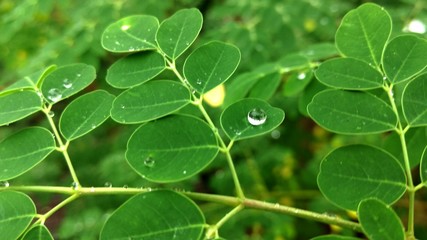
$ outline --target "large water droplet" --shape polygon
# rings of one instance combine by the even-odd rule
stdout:
[[[11,184],[7,181],[3,181],[1,182],[0,183],[0,187],[9,187],[10,185]]]
[[[53,88],[48,91],[48,95],[47,98],[53,102],[57,102],[62,98],[62,94],[60,90],[56,88]]]
[[[267,119],[267,115],[265,111],[259,108],[255,108],[248,112],[247,118],[250,124],[254,126],[258,126],[263,124],[265,123]]]
[[[63,87],[67,89],[68,89],[72,87],[72,82],[67,78],[66,77],[63,81]]]
[[[149,168],[150,168],[154,167],[155,163],[155,160],[151,157],[147,157],[144,161],[144,165]]]

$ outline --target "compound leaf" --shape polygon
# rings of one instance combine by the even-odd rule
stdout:
[[[182,180],[190,177],[204,169],[216,156],[219,150],[216,137],[212,129],[203,121],[194,117],[183,115],[174,115],[143,125],[136,130],[131,137],[128,142],[126,154],[126,159],[134,170],[142,176],[147,179],[154,182],[172,182]]]
[[[38,225],[34,227],[33,227],[26,233],[22,239],[23,240],[53,240],[54,238],[46,227],[47,226],[42,225]]]
[[[45,78],[41,87],[42,94],[49,103],[53,104],[64,99],[69,97],[77,93],[85,88],[93,82],[96,76],[96,72],[94,67],[83,63],[79,63],[77,64],[73,64],[60,67],[48,75]]]
[[[111,115],[114,120],[120,123],[132,124],[135,123],[141,123],[165,116],[183,107],[189,103],[191,99],[190,97],[190,93],[187,87],[175,81],[161,80],[154,81],[129,89],[122,93],[114,100],[113,107],[111,111]]]
[[[9,124],[24,118],[42,109],[42,100],[40,96],[36,92],[29,90],[22,91],[17,90],[0,94],[0,126]]]
[[[123,18],[108,26],[103,33],[101,43],[104,49],[113,52],[128,52],[148,50],[157,48],[155,37],[157,31],[159,27],[159,22],[157,18],[153,16],[143,15],[136,15]]]
[[[121,59],[116,62],[109,68],[107,72],[106,81],[112,86],[116,88],[127,88],[142,84],[143,83],[150,80],[155,77],[162,72],[165,68],[165,61],[162,55],[156,52],[142,52],[140,53],[133,54]]]
[[[409,79],[426,68],[427,64],[427,60],[424,53],[427,52],[427,40],[411,35],[402,35],[404,36],[399,36],[391,40],[387,45],[384,52],[383,63],[383,67],[388,79],[392,83],[398,83]]]
[[[28,227],[32,220],[36,215],[36,210],[35,206],[30,197],[21,192],[9,191],[0,191],[0,207],[1,211],[0,218],[0,235],[2,239],[17,239],[24,231]]]
[[[370,3],[366,3],[346,14],[342,20],[341,24],[336,33],[335,39],[338,50],[345,56],[356,58],[364,61],[378,68],[380,66],[382,53],[385,45],[391,33],[392,25],[390,15],[381,7],[375,4]]]
[[[397,123],[397,118],[391,107],[381,99],[371,94],[364,92],[355,92],[339,90],[327,90],[316,94],[312,101],[308,106],[308,113],[319,125],[328,130],[333,132],[347,134],[357,134],[380,133],[394,129]]]
[[[229,138],[234,141],[253,137],[267,133],[271,131],[280,125],[284,119],[285,113],[281,109],[272,107],[265,101],[258,99],[251,99],[247,98],[239,101],[231,105],[224,110],[220,117],[221,127]]]
[[[0,172],[0,180],[5,180],[14,178],[26,172],[35,166],[48,156],[55,148],[55,144],[53,136],[51,132],[44,128],[38,127],[30,127],[22,130],[8,137],[0,143],[0,164],[2,168]]]
[[[100,237],[101,240],[108,239],[135,239],[154,240],[185,239],[200,239],[205,227],[205,220],[201,211],[193,201],[181,194],[167,190],[160,190],[141,194],[133,197],[120,206],[109,218],[106,222],[101,232]]]
[[[195,8],[185,9],[178,11],[173,15],[161,23],[158,31],[156,37],[157,42],[161,50],[170,58],[174,60],[180,56],[186,49],[188,49],[197,37],[202,27],[203,17],[199,10]]]
[[[425,94],[427,87],[427,74],[423,74],[418,77],[407,84],[404,90],[402,98],[402,106],[404,115],[409,124],[413,127],[418,126],[427,126],[427,94]]]
[[[73,140],[88,133],[100,125],[110,116],[110,112],[114,96],[103,90],[97,90],[83,95],[76,99],[67,106],[61,116],[59,124],[62,135],[69,141]]]
[[[238,48],[232,45],[216,41],[212,41],[198,48],[188,56],[184,64],[184,76],[196,91],[202,94],[210,90],[224,82],[234,73],[240,61],[240,52]]]
[[[359,220],[363,230],[367,237],[371,240],[386,240],[405,239],[404,227],[397,214],[393,210],[390,206],[379,200],[374,198],[369,198],[361,201],[358,207],[358,212]]]
[[[406,176],[402,167],[394,157],[381,149],[372,146],[364,145],[350,145],[335,149],[324,158],[321,163],[320,170],[317,180],[319,188],[325,197],[333,203],[340,207],[350,210],[356,210],[360,201],[370,197],[375,197],[389,204],[394,202],[402,196],[406,190]]]
[[[363,61],[357,59],[351,58],[335,58],[337,59],[332,59],[325,62],[320,65],[315,74],[319,81],[328,86],[335,88],[351,90],[365,90],[378,88],[382,87],[383,83],[383,77],[381,73],[376,70],[367,63]]]

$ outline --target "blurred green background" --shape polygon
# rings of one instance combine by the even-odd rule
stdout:
[[[242,61],[237,71],[226,85],[226,90],[240,74],[251,71],[264,64],[276,62],[290,54],[301,53],[309,56],[311,50],[322,56],[330,57],[337,53],[333,47],[334,35],[342,17],[350,10],[368,1],[349,0],[113,0],[0,0],[0,90],[19,79],[52,64],[62,65],[79,62],[90,64],[96,67],[98,78],[86,91],[101,88],[117,93],[105,83],[104,77],[109,66],[123,56],[109,53],[102,49],[100,42],[102,32],[111,23],[123,17],[138,14],[152,14],[162,20],[182,8],[197,7],[204,14],[204,23],[201,35],[192,48],[210,40],[220,40],[235,44],[242,51]],[[299,207],[327,214],[336,214],[343,218],[351,218],[351,214],[345,212],[328,203],[317,190],[316,177],[320,160],[331,149],[347,143],[367,142],[394,149],[392,136],[383,135],[361,136],[342,136],[329,133],[317,126],[306,116],[305,107],[312,95],[324,87],[313,78],[297,91],[286,90],[286,84],[293,74],[283,74],[268,102],[285,110],[286,118],[283,125],[269,135],[237,143],[232,151],[240,178],[247,197]],[[108,120],[102,127],[72,143],[69,149],[78,176],[83,186],[94,186],[165,187],[183,190],[234,195],[230,172],[224,159],[220,156],[201,174],[183,182],[160,186],[146,181],[133,172],[124,159],[127,139],[137,126],[121,126]],[[337,227],[271,213],[247,210],[233,218],[220,229],[220,235],[227,239],[307,239],[321,234],[334,233],[353,235],[351,231]],[[79,199],[64,208],[47,220],[47,225],[57,239],[96,239],[105,220],[129,196],[100,196]],[[59,154],[53,154],[34,169],[20,177],[11,181],[10,185],[49,185],[70,186],[72,181],[64,161]],[[372,1],[385,7],[393,19],[394,34],[406,31],[414,19],[427,23],[427,2],[423,0],[384,0]],[[417,195],[417,238],[427,239],[427,219],[426,190]],[[31,125],[48,126],[42,116],[36,115],[0,129],[0,139],[21,128]],[[63,200],[64,196],[49,194],[30,194],[37,205],[39,213],[45,212]],[[229,209],[218,204],[200,203],[209,224],[219,220]],[[395,204],[397,210],[405,220],[406,198]],[[427,140],[427,132],[424,128],[413,133],[423,142]],[[56,122],[68,101],[55,105]],[[218,121],[222,108],[208,108],[214,120]],[[313,62],[324,59],[323,57],[312,57]],[[182,111],[190,112],[194,110],[188,107]],[[233,94],[230,89],[226,96]]]

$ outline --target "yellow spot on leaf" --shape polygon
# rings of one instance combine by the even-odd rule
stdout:
[[[213,107],[218,107],[222,105],[224,101],[225,93],[225,89],[223,84],[221,84],[203,95],[203,98],[205,102],[209,105]]]

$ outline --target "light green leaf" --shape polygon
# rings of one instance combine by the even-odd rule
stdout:
[[[21,91],[17,90],[19,91],[14,91],[5,93],[0,95],[0,126],[7,125],[14,122],[24,118],[42,109],[42,100],[36,92],[32,91]]]
[[[100,240],[113,239],[133,239],[156,240],[166,240],[175,239],[179,240],[190,239],[200,239],[205,227],[205,220],[201,211],[193,201],[181,194],[171,191],[163,190],[140,194],[134,196],[117,209],[110,217],[105,224],[100,235]]]
[[[159,29],[156,36],[156,40],[160,48],[167,56],[173,60],[177,58],[187,49],[188,49],[197,37],[202,27],[203,17],[199,10],[195,8],[189,9],[183,9],[177,12],[169,18],[164,20],[160,25]]]
[[[97,90],[83,95],[76,99],[67,106],[61,116],[59,124],[60,130],[65,139],[70,141],[80,137],[88,133],[103,123],[110,116],[110,112],[114,98],[114,96],[103,90]]]
[[[426,68],[427,64],[427,60],[425,57],[425,52],[427,52],[427,40],[411,35],[402,35],[404,36],[399,36],[391,40],[387,45],[384,52],[383,61],[383,67],[388,79],[392,83],[398,83],[409,79]]]
[[[294,72],[287,78],[284,88],[283,92],[284,96],[294,96],[298,94],[303,91],[305,87],[309,84],[313,76],[313,73],[311,69],[307,69],[309,70],[305,70]]]
[[[281,109],[272,107],[265,101],[258,99],[251,99],[247,98],[239,101],[226,108],[222,114],[220,119],[222,128],[228,137],[234,141],[253,137],[267,133],[271,131],[280,125],[284,119],[285,113]]]
[[[299,54],[288,54],[290,55],[286,55],[279,60],[279,65],[278,63],[280,73],[286,73],[291,71],[305,69],[310,67],[310,63],[307,57],[304,56]]]
[[[180,83],[174,81],[162,80],[157,80],[129,89],[118,96],[114,101],[111,113],[112,119],[120,123],[129,124],[140,123],[153,120],[167,115],[180,109],[190,103],[191,98],[188,88]]]
[[[72,64],[57,68],[55,71],[46,76],[41,87],[42,94],[49,103],[53,104],[64,99],[69,97],[77,93],[85,88],[92,83],[96,76],[95,68],[89,65],[79,63],[77,64]]]
[[[52,65],[42,70],[25,77],[23,79],[19,80],[2,91],[1,94],[11,91],[23,89],[31,89],[36,91],[40,88],[41,84],[46,76],[56,69],[56,65]]]
[[[3,168],[0,172],[0,180],[6,180],[14,178],[26,172],[38,164],[50,154],[55,148],[55,144],[53,136],[51,132],[44,128],[38,127],[30,127],[22,130],[4,139],[0,144],[0,164]]]
[[[101,43],[104,49],[113,52],[128,52],[148,50],[157,48],[157,45],[155,41],[155,36],[159,26],[159,22],[157,18],[153,16],[143,15],[136,15],[123,18],[108,26],[103,33]]]
[[[48,229],[43,225],[38,225],[34,227],[33,227],[26,233],[22,239],[23,240],[52,240],[54,239]]]
[[[345,134],[357,134],[380,133],[394,129],[397,123],[397,118],[391,107],[381,99],[371,94],[363,92],[354,92],[339,90],[327,90],[317,94],[308,106],[308,113],[319,125],[328,130],[333,132]]]
[[[0,235],[2,239],[17,239],[24,231],[29,225],[36,214],[35,206],[31,199],[26,195],[24,193],[12,191],[0,191],[0,207],[1,211],[0,218]]]
[[[361,240],[360,238],[350,237],[348,236],[344,236],[331,234],[329,235],[325,235],[316,237],[311,239],[312,240]]]
[[[367,63],[363,61],[357,59],[351,58],[335,58],[327,61],[321,64],[315,73],[319,81],[324,84],[330,87],[342,89],[355,90],[365,90],[379,88],[383,86],[383,77],[380,72],[376,70]]]
[[[204,121],[190,116],[180,115],[174,115],[143,125],[136,130],[131,137],[128,142],[126,154],[126,159],[134,170],[142,176],[147,179],[154,182],[173,182],[182,180],[191,177],[205,168],[215,157],[219,150],[216,137],[212,129]]]
[[[140,52],[142,53],[133,54],[126,57],[116,62],[109,68],[107,72],[106,81],[112,86],[116,88],[127,88],[139,85],[145,82],[150,80],[155,77],[162,72],[165,68],[165,61],[163,57],[159,53],[155,52]]]
[[[364,145],[349,145],[334,150],[330,153],[322,160],[319,174],[317,180],[319,188],[324,196],[333,203],[342,208],[350,210],[356,210],[360,201],[370,197],[375,197],[389,204],[394,202],[402,196],[406,190],[406,176],[403,168],[393,156],[381,149],[372,146]]]
[[[359,220],[363,230],[367,237],[371,240],[404,240],[405,238],[404,228],[397,214],[393,210],[392,208],[383,202],[375,198],[366,199],[361,201],[358,207],[358,211]]]
[[[418,126],[427,126],[427,96],[426,92],[427,86],[427,73],[419,76],[415,79],[407,84],[404,90],[402,98],[402,106],[404,115],[409,125],[413,127]]]
[[[255,85],[254,85],[249,93],[249,98],[257,98],[262,99],[267,101],[268,100],[273,96],[279,86],[281,82],[281,76],[278,72],[274,72],[274,73],[269,74],[259,79]]]
[[[420,166],[420,174],[422,183],[427,187],[427,147],[426,145],[422,154]]]
[[[338,55],[339,54],[335,44],[326,42],[322,43],[318,43],[308,46],[302,50],[301,54],[305,56],[311,60],[309,61],[316,61],[324,59],[327,59]]]
[[[390,15],[381,7],[372,3],[365,3],[356,9],[352,10],[346,14],[342,20],[341,24],[336,33],[335,39],[338,50],[345,56],[356,58],[367,62],[367,63],[379,68],[381,62],[381,58],[384,47],[391,33],[392,24]]]
[[[213,41],[201,46],[189,55],[184,64],[184,76],[196,91],[202,94],[210,90],[224,82],[234,73],[240,61],[240,52],[238,48],[232,45],[217,41]]]

